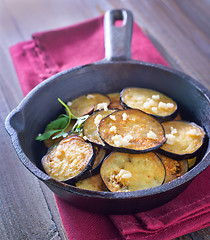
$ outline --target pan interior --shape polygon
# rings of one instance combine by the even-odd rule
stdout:
[[[187,76],[178,72],[165,70],[152,65],[137,63],[113,62],[115,63],[106,63],[94,64],[85,66],[70,70],[54,76],[37,86],[25,99],[24,104],[20,105],[20,110],[11,120],[11,126],[17,131],[20,145],[26,155],[39,169],[43,171],[41,164],[41,159],[43,155],[47,150],[42,142],[34,140],[38,134],[43,132],[47,124],[61,113],[63,108],[56,98],[60,98],[65,102],[84,94],[97,92],[102,93],[120,92],[124,87],[140,87],[153,89],[159,91],[175,100],[179,107],[181,116],[186,120],[194,121],[205,129],[208,136],[210,132],[209,121],[209,102],[206,96],[194,85],[194,81]]]

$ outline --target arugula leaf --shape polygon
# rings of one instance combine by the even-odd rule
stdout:
[[[64,132],[64,130],[63,130],[51,138],[53,139],[53,140],[57,138],[62,137],[64,138],[68,136],[68,133]]]
[[[52,121],[47,125],[46,130],[58,129],[62,129],[65,128],[65,127],[67,124],[69,120],[69,116],[62,114],[65,115],[61,117],[61,114],[56,120]]]
[[[39,134],[36,138],[36,140],[42,141],[48,139],[54,134],[58,132],[60,132],[60,130],[50,130],[43,133],[44,134]]]
[[[37,140],[41,141],[49,139],[52,135],[56,134],[55,136],[53,136],[53,139],[61,137],[61,136],[66,137],[67,135],[67,133],[65,133],[65,128],[66,130],[71,121],[71,118],[73,115],[67,105],[59,98],[58,99],[58,100],[66,109],[69,115],[63,114],[59,115],[57,119],[53,121],[52,121],[47,125],[46,130],[47,131],[42,134],[40,134],[36,137],[36,141]]]
[[[72,132],[81,132],[82,128],[82,125],[84,122],[89,116],[90,115],[81,116],[83,117],[78,118],[72,114],[70,110],[66,104],[59,98],[58,99],[58,100],[66,109],[69,115],[63,114],[59,115],[57,119],[53,121],[52,121],[47,125],[46,130],[47,131],[42,134],[39,134],[35,139],[41,141],[49,139],[51,136],[53,140],[54,139],[61,137],[65,137],[68,135],[65,131],[68,127],[71,121],[72,116],[78,120],[76,122],[72,129]],[[56,135],[52,137],[55,133]]]

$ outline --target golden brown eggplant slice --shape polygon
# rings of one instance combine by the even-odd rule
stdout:
[[[111,102],[109,106],[110,109],[120,109],[122,110],[123,108],[121,104],[120,95],[120,93],[116,93],[118,92],[114,93],[107,94],[107,95],[110,99]]]
[[[140,190],[149,188],[161,185],[164,181],[166,173],[165,168],[161,160],[155,153],[151,152],[143,154],[133,154],[116,152],[112,152],[111,154],[107,156],[103,162],[100,171],[101,177],[108,189],[113,192],[123,192]]]
[[[69,101],[67,104],[71,112],[74,116],[79,117],[89,114],[90,114],[94,111],[103,109],[106,110],[110,104],[110,100],[108,96],[102,94],[96,93],[91,93],[93,94],[89,94],[83,95],[75,99],[71,102]]]
[[[168,157],[161,154],[158,154],[158,155],[162,160],[166,170],[166,177],[164,183],[170,182],[171,181],[181,176],[187,172],[188,170],[188,160],[182,160],[178,161]]]
[[[157,120],[163,121],[170,120],[175,118],[177,114],[177,105],[175,101],[161,93],[154,90],[142,88],[125,88],[121,93],[121,101],[124,107],[128,108],[137,109],[141,110],[157,118],[159,119]]]
[[[161,152],[169,157],[182,160],[183,159],[187,159],[192,158],[197,155],[204,142],[205,134],[204,130],[201,127],[194,123],[185,121],[170,121],[166,122],[163,122],[162,124],[165,130],[165,132],[167,140],[163,146],[161,146],[160,151]]]
[[[107,191],[107,189],[105,185],[100,176],[100,174],[98,174],[93,176],[92,176],[88,178],[81,180],[75,184],[78,188],[90,190],[95,191]]]
[[[73,183],[79,180],[92,166],[94,159],[94,150],[92,144],[87,142],[81,137],[74,135],[70,135],[64,139],[56,146],[51,149],[42,159],[42,164],[47,174],[53,178],[60,181],[64,181],[68,183]]]
[[[95,155],[95,159],[91,170],[90,169],[91,175],[94,175],[99,172],[100,167],[102,162],[106,155],[106,151],[105,149],[98,146],[94,146]]]
[[[198,157],[196,157],[188,159],[188,163],[189,169],[190,169],[195,166],[197,158]]]
[[[182,118],[180,114],[178,112],[177,116],[172,120],[182,120]]]
[[[163,127],[156,119],[149,115],[139,110],[131,109],[127,109],[125,110],[121,110],[114,112],[100,121],[99,128],[99,133],[101,138],[107,146],[116,150],[124,152],[134,153],[138,153],[147,152],[159,148],[166,140]]]
[[[102,119],[108,115],[115,111],[116,110],[110,110],[104,111],[106,110],[100,110],[95,112],[84,122],[83,133],[86,139],[91,142],[100,146],[105,146],[105,145],[101,139],[98,133],[98,126],[101,120]]]
[[[99,173],[101,165],[103,161],[107,154],[107,149],[94,145],[93,148],[94,146],[94,156],[95,156],[93,165],[91,169],[87,172],[87,174],[83,177],[88,178]]]

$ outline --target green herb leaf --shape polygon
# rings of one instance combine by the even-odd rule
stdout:
[[[69,115],[63,114],[59,115],[57,119],[53,121],[52,121],[47,125],[46,130],[47,131],[42,134],[40,134],[36,137],[36,141],[37,140],[41,141],[49,139],[50,137],[56,133],[59,133],[52,137],[52,139],[55,139],[61,137],[61,136],[66,137],[67,135],[67,133],[65,133],[65,129],[67,129],[71,121],[71,116],[73,116],[71,113],[71,112],[67,105],[59,98],[58,99],[58,100],[66,109]]]
[[[53,140],[57,138],[63,137],[64,138],[68,136],[68,134],[62,130],[62,131],[57,134],[51,138],[53,139]]]
[[[36,138],[36,140],[41,141],[47,140],[48,139],[54,134],[60,131],[61,130],[50,130],[43,133],[44,134],[39,134]]]
[[[58,129],[62,129],[65,128],[68,123],[69,119],[70,118],[66,115],[62,117],[59,116],[56,120],[52,121],[47,125],[46,130]]]
[[[89,116],[90,115],[81,116],[83,117],[78,118],[72,114],[68,106],[59,98],[58,97],[58,101],[65,107],[67,112],[70,115],[63,114],[59,115],[57,119],[53,121],[52,121],[47,125],[46,130],[47,131],[42,134],[39,134],[35,139],[41,141],[49,139],[51,136],[53,140],[54,139],[61,137],[65,137],[68,135],[65,131],[68,127],[71,121],[72,116],[78,120],[76,122],[72,129],[72,132],[81,132],[82,130],[82,125],[84,122]],[[56,135],[52,137],[55,133]]]

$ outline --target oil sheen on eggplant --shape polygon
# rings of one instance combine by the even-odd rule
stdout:
[[[105,146],[104,142],[101,139],[98,132],[98,126],[101,120],[102,119],[108,115],[114,112],[116,110],[111,110],[112,109],[108,110],[102,110],[94,112],[89,118],[85,121],[83,129],[83,133],[84,135],[87,139],[89,141],[100,146]]]
[[[123,109],[120,98],[120,93],[116,92],[114,93],[112,93],[108,94],[108,98],[109,97],[111,102],[109,106],[110,109],[121,109],[121,110]]]
[[[108,96],[102,94],[96,93],[93,93],[89,94],[83,95],[75,99],[71,102],[69,101],[67,104],[71,112],[74,116],[79,117],[89,114],[90,114],[94,111],[106,108],[110,105],[110,100]]]
[[[170,121],[162,123],[162,124],[164,128],[167,140],[164,145],[160,147],[160,152],[170,157],[177,159],[185,159],[192,158],[197,155],[204,142],[205,134],[204,130],[201,127],[194,123],[185,121]]]
[[[162,121],[169,120],[171,120],[176,117],[177,113],[177,103],[167,96],[161,93],[151,89],[139,88],[126,88],[121,91],[121,99],[123,106],[127,108],[138,109],[143,111],[157,118]]]
[[[181,176],[187,172],[188,170],[188,160],[182,160],[178,161],[168,157],[161,154],[158,154],[158,155],[162,160],[166,170],[166,177],[164,183],[170,182],[171,181]]]
[[[163,127],[156,119],[149,115],[139,110],[135,109],[128,109],[124,110],[121,110],[114,112],[101,120],[100,122],[98,131],[101,138],[107,147],[113,148],[114,150],[132,153],[141,153],[146,152],[157,149],[164,143],[166,139],[164,133]]]
[[[106,155],[106,150],[103,148],[96,146],[94,146],[95,154],[95,159],[92,167],[90,171],[91,173],[91,175],[95,175],[95,173],[99,173],[99,170],[102,162]]]
[[[57,180],[66,182],[71,183],[75,182],[91,168],[94,160],[94,152],[93,147],[91,143],[87,143],[83,138],[75,135],[71,135],[60,141],[58,145],[52,148],[42,159],[42,164],[47,174],[53,178]]]
[[[166,173],[165,168],[160,158],[156,154],[152,152],[143,154],[134,154],[115,152],[113,152],[103,161],[100,172],[102,179],[109,190],[113,192],[123,192],[140,190],[162,185],[164,181]]]
[[[107,189],[104,183],[101,178],[99,173],[95,175],[85,179],[79,181],[74,185],[79,188],[84,189],[95,191],[107,191]]]

